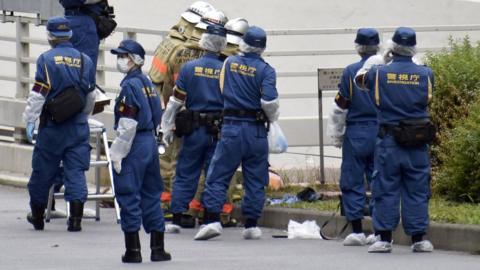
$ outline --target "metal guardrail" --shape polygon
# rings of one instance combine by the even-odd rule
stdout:
[[[0,52],[0,61],[14,62],[16,66],[15,76],[0,75],[0,80],[5,81],[16,82],[16,91],[15,98],[25,99],[30,91],[30,84],[34,81],[30,66],[36,62],[36,56],[30,56],[30,45],[49,45],[45,39],[34,38],[30,36],[29,26],[32,22],[31,18],[15,17],[16,36],[8,36],[0,34],[0,41],[16,43],[15,55],[6,55]],[[282,118],[287,125],[289,130],[284,130],[288,137],[289,133],[296,136],[289,136],[290,144],[299,146],[318,145],[318,124],[314,125],[312,121],[317,117],[298,117],[294,118]],[[337,29],[303,29],[271,30],[266,32],[273,38],[283,36],[308,36],[331,35],[355,35],[357,28],[339,28]],[[355,55],[355,50],[303,50],[287,51],[266,51],[265,56],[271,58],[284,58],[314,56],[347,55]],[[108,43],[109,39],[100,45],[97,73],[97,83],[107,91],[113,93],[118,91],[118,87],[106,85],[105,72],[118,72],[114,66],[105,64],[105,52],[114,47]],[[413,26],[417,33],[434,32],[459,32],[480,31],[480,25],[465,25],[445,26]],[[117,27],[116,34],[121,33],[124,38],[136,39],[140,35],[154,36],[164,38],[169,31],[123,27]],[[310,71],[302,71],[289,70],[277,72],[277,77],[282,78],[316,78],[318,73],[314,70]],[[281,94],[279,98],[298,100],[293,102],[303,102],[300,100],[318,98],[317,90],[312,88],[307,92]],[[4,117],[0,117],[0,126],[23,127],[19,115],[15,115],[14,121],[7,121]],[[378,27],[381,39],[395,30],[395,27]],[[420,52],[439,50],[443,47],[419,47]],[[6,103],[16,111],[18,106],[2,98],[2,103]],[[153,55],[154,49],[146,47],[146,55]],[[332,97],[335,92],[325,92],[323,96]],[[298,134],[300,129],[306,136]]]

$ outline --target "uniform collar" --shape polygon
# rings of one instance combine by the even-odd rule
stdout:
[[[60,43],[59,43],[54,47],[57,48],[62,48],[69,47],[73,47],[73,44],[69,41],[65,41]]]
[[[248,58],[255,58],[260,59],[261,57],[259,54],[250,52],[251,53],[244,53],[244,56]]]
[[[204,55],[204,57],[209,58],[217,59],[219,58],[219,54],[215,53],[216,52],[207,51]]]
[[[393,61],[396,62],[413,62],[411,56],[404,56],[398,55],[394,55],[393,57]]]
[[[365,55],[361,56],[361,60],[364,61],[365,61],[372,56],[376,54],[368,54],[370,55]]]
[[[128,72],[124,79],[121,81],[123,82],[128,79],[139,76],[139,75],[143,73],[142,72],[141,68],[139,68],[141,67],[137,68]]]

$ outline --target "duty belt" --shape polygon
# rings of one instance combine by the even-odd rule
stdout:
[[[379,129],[378,137],[383,138],[387,135],[392,135],[392,137],[394,133],[394,129],[398,126],[394,125],[382,124]]]
[[[224,110],[223,112],[223,116],[238,117],[243,118],[241,117],[253,118],[258,122],[267,124],[266,128],[268,132],[270,127],[270,122],[263,110]]]
[[[268,120],[267,119],[263,111],[261,110],[232,110],[228,109],[223,111],[223,116],[238,117],[243,117],[254,118],[259,121],[263,121],[265,122]]]
[[[194,122],[195,122],[200,126],[204,126],[209,125],[213,123],[213,121],[217,121],[222,119],[222,112],[220,111],[191,111],[192,115]]]

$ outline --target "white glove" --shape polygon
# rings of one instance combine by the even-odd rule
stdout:
[[[33,122],[34,124],[39,117],[42,111],[43,106],[45,102],[45,97],[37,92],[31,91],[29,94],[27,101],[27,105],[24,112],[22,117],[24,122],[26,123]]]
[[[174,138],[174,134],[173,130],[167,130],[162,132],[163,134],[162,140],[166,147],[167,147],[173,142]]]
[[[379,65],[384,65],[385,63],[384,57],[381,55],[376,55],[369,57],[362,67],[358,71],[355,77],[355,85],[361,89],[362,90],[368,90],[365,85],[362,85],[362,83],[363,79],[359,79],[359,77],[361,77],[365,76],[368,71],[374,66]]]
[[[383,58],[385,63],[389,63],[393,58],[393,54],[392,54],[395,44],[391,39],[386,42],[384,47],[384,51],[382,54]]]
[[[332,137],[332,141],[334,146],[338,148],[342,148],[343,144],[343,136],[339,137]]]
[[[278,98],[277,98],[270,101],[266,101],[262,99],[261,100],[261,106],[263,110],[270,122],[274,122],[278,120],[280,112],[279,111],[279,102]]]
[[[116,173],[119,174],[121,173],[122,166],[121,165],[121,160],[119,161],[114,161],[112,160],[113,167]]]
[[[171,96],[168,103],[166,108],[162,116],[161,125],[160,124],[163,135],[162,139],[164,143],[167,147],[173,140],[174,136],[173,131],[174,126],[175,128],[175,119],[176,115],[180,110],[185,102],[181,101],[180,101]]]
[[[120,161],[127,156],[130,151],[134,138],[136,134],[136,130],[138,122],[132,119],[128,118],[121,117],[119,120],[117,130],[117,135],[111,145],[110,150],[110,156],[112,160],[116,161]]]

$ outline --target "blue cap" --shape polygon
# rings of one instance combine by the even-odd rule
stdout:
[[[60,38],[68,38],[72,36],[72,31],[70,27],[69,21],[64,17],[53,17],[48,20],[47,25],[47,30],[52,36]]]
[[[122,54],[134,54],[138,55],[143,59],[145,59],[145,51],[143,47],[137,42],[133,40],[129,39],[128,39],[121,41],[118,48],[114,49],[111,50],[111,53],[115,55]]]
[[[210,34],[217,35],[219,36],[226,37],[227,33],[226,29],[224,27],[216,25],[210,25],[208,26],[207,27],[207,33]]]
[[[396,29],[392,39],[394,42],[400,45],[407,46],[415,46],[416,44],[416,35],[415,31],[411,28],[407,27],[400,27]]]
[[[267,39],[266,33],[262,28],[255,26],[251,26],[247,31],[244,36],[243,39],[245,43],[251,46],[259,48],[265,48]]]
[[[358,29],[356,37],[355,42],[356,43],[360,45],[377,45],[380,43],[379,34],[377,30],[373,28],[361,28],[359,29]]]

